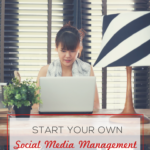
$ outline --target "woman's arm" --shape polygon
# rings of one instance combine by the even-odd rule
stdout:
[[[46,77],[47,72],[49,65],[45,65],[47,66],[43,66],[40,70],[37,77],[37,84],[36,84],[38,88],[39,86],[39,81],[40,77]],[[31,107],[34,108],[38,108],[39,106],[39,104],[35,104]],[[39,94],[39,90],[38,89],[37,94]]]
[[[97,84],[95,88],[95,93],[94,106],[94,112],[99,110],[99,98],[98,93]],[[95,76],[94,73],[92,65],[91,68],[90,76]]]

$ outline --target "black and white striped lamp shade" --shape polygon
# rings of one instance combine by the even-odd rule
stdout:
[[[122,66],[150,66],[150,12],[146,11],[141,11],[137,12],[134,12],[118,14],[109,15],[103,16],[103,28],[102,26],[103,34],[102,45],[101,50],[97,59],[94,65],[94,66],[101,67]]]

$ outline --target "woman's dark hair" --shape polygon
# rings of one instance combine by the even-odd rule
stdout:
[[[56,46],[57,48],[60,43],[62,44],[62,48],[68,50],[75,50],[80,43],[82,43],[82,40],[85,34],[84,34],[83,30],[79,29],[81,30],[79,30],[76,28],[70,25],[70,21],[69,23],[63,26],[58,32],[56,36],[56,39],[55,44],[56,42]],[[80,51],[79,58],[81,54],[81,53]]]

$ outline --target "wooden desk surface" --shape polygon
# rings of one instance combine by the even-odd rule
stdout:
[[[7,114],[5,113],[0,113],[0,145],[5,142],[6,142],[7,132]],[[144,143],[149,144],[150,144],[150,123],[148,124],[144,124]],[[94,114],[117,114],[121,113],[122,110],[116,109],[102,109],[97,112],[93,113]],[[136,112],[140,114],[143,114],[150,118],[150,109],[136,109]],[[94,116],[85,115],[79,116],[75,115],[71,117],[73,118],[81,117],[86,118],[90,117],[95,118],[102,117],[106,118],[107,117],[111,117],[108,115],[109,116],[103,115],[92,115]],[[48,117],[49,118],[54,118],[58,117],[56,118],[65,117],[69,117],[71,116],[62,116],[56,115],[58,116],[52,115],[50,116],[44,116],[44,117],[44,118]],[[38,110],[39,109],[36,108],[32,109],[31,114],[38,114]],[[32,117],[43,117],[43,116],[31,116]],[[142,125],[141,128],[141,136],[143,132],[142,131]]]

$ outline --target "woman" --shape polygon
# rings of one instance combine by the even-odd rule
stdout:
[[[56,36],[56,40],[55,42],[56,46],[56,50],[58,53],[59,59],[52,62],[52,63],[42,67],[39,72],[37,79],[37,86],[39,86],[39,78],[42,77],[51,76],[55,77],[62,76],[94,76],[94,72],[92,66],[91,66],[87,63],[82,61],[78,58],[76,58],[81,56],[82,48],[82,40],[84,36],[84,32],[82,30],[78,30],[74,27],[70,25],[70,22],[60,29]],[[94,104],[94,111],[97,111],[99,108],[99,102],[97,86],[96,85]]]

